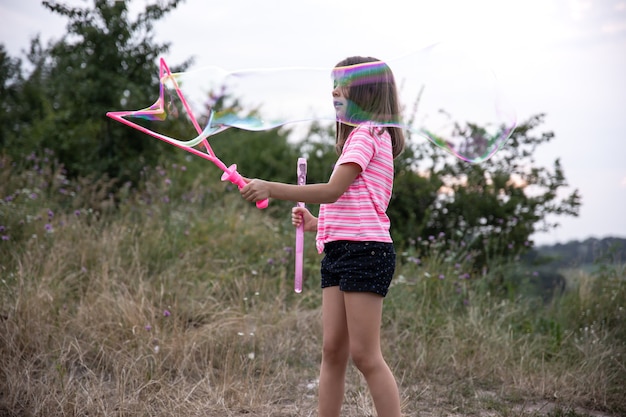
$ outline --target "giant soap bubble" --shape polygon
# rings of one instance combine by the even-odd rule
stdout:
[[[378,81],[382,62],[374,62],[341,68],[317,67],[252,68],[231,70],[213,66],[200,68],[185,72],[171,73],[163,60],[161,66],[161,89],[159,98],[150,108],[134,111],[110,112],[109,116],[177,146],[190,148],[203,143],[210,152],[207,140],[229,128],[258,131],[319,121],[334,122],[338,119],[331,94],[334,83],[365,83]],[[403,110],[401,119],[391,119],[365,112],[353,105],[349,117],[341,121],[348,124],[357,124],[366,121],[380,125],[391,125],[403,128],[414,138],[426,139],[459,158],[472,163],[484,162],[502,147],[516,126],[516,115],[490,67],[453,43],[437,43],[417,51],[393,58],[378,57],[391,68],[394,74]]]

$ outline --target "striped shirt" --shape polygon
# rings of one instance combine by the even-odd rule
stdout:
[[[391,196],[394,176],[392,147],[390,134],[385,130],[381,132],[375,127],[368,125],[359,125],[353,130],[347,139],[335,167],[347,163],[355,163],[360,166],[361,171],[343,195],[334,203],[321,205],[319,214],[316,243],[318,252],[322,252],[326,243],[339,240],[360,241],[392,242],[389,230],[390,222],[386,212]]]

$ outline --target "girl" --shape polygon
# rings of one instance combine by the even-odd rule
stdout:
[[[314,217],[306,208],[293,207],[292,222],[296,227],[304,223],[304,231],[317,231],[316,244],[319,252],[325,253],[321,266],[323,349],[319,383],[319,417],[339,416],[343,400],[346,371],[349,357],[365,377],[379,417],[400,417],[400,399],[396,381],[381,352],[380,333],[383,299],[387,293],[395,268],[395,252],[389,231],[390,224],[386,211],[391,196],[394,172],[393,160],[404,149],[404,137],[399,125],[399,105],[396,85],[392,72],[385,63],[370,57],[350,57],[338,63],[333,71],[334,87],[332,95],[337,117],[336,146],[339,157],[329,181],[325,183],[300,186],[254,179],[241,189],[241,195],[247,200],[253,202],[269,198],[317,204],[321,204],[318,218]]]

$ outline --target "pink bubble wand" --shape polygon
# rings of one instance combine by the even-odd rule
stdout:
[[[296,228],[295,259],[295,266],[294,289],[296,293],[302,293],[303,275],[303,264],[304,242],[304,222]],[[307,161],[305,158],[299,158],[297,164],[297,185],[306,185]],[[304,202],[298,202],[297,207],[305,207]]]
[[[159,71],[160,87],[159,98],[151,107],[141,110],[106,112],[107,116],[119,122],[172,145],[185,150],[195,155],[210,161],[223,171],[221,178],[222,181],[229,181],[235,185],[240,189],[244,187],[246,183],[242,176],[238,173],[236,163],[227,167],[216,155],[212,149],[206,138],[207,134],[201,129],[184,95],[163,58],[161,58]],[[165,135],[153,131],[130,120],[126,117],[139,118],[153,120],[163,120],[166,118],[164,94],[164,77],[173,82],[174,88],[190,120],[199,136],[195,139],[190,141],[181,141],[173,139]],[[256,206],[261,209],[268,207],[268,200],[267,199],[256,202]],[[206,153],[192,147],[201,142],[206,150]]]

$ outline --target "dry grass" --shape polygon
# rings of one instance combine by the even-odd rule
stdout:
[[[11,416],[315,416],[320,342],[320,292],[317,287],[317,257],[310,239],[306,244],[306,287],[302,295],[292,292],[293,255],[284,248],[293,244],[293,231],[285,224],[239,201],[234,192],[211,203],[193,201],[178,205],[150,203],[130,196],[115,215],[102,216],[83,208],[78,216],[71,210],[60,211],[47,219],[48,203],[11,211],[2,206],[0,223],[20,224],[10,216],[29,216],[15,241],[0,241],[0,417]],[[489,278],[451,279],[457,267],[435,258],[418,266],[406,261],[399,265],[398,276],[385,304],[383,339],[386,356],[399,381],[405,416],[615,416],[626,412],[624,339],[617,338],[613,321],[624,318],[623,270],[605,291],[597,289],[598,279],[588,275],[576,275],[577,283],[567,295],[547,305],[522,298],[496,297],[476,283]],[[375,414],[365,384],[357,371],[350,369],[344,409],[344,416],[371,416]]]

